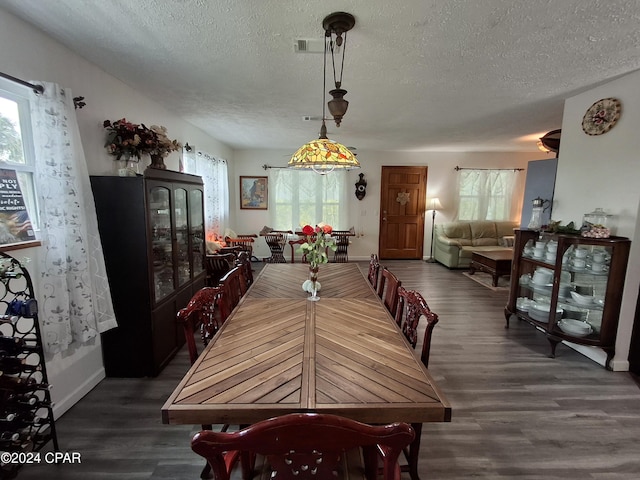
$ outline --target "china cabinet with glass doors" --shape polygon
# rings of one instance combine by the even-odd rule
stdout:
[[[143,175],[134,177],[96,176],[91,177],[100,233],[118,328],[105,332],[102,336],[104,364],[107,376],[127,377],[156,376],[184,343],[182,328],[176,325],[175,317],[178,310],[186,305],[194,293],[204,286],[205,276],[203,259],[205,250],[203,188],[201,177],[164,170],[147,169]]]
[[[564,342],[601,348],[606,354],[606,367],[614,355],[617,330],[631,240],[621,237],[613,237],[600,239],[564,234],[542,234],[535,230],[516,230],[509,299],[505,310],[506,328],[513,315],[531,324],[546,334],[551,346],[551,357],[555,356],[557,344]]]

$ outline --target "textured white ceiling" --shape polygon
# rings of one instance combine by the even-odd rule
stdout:
[[[347,11],[356,17],[356,25],[348,36],[343,84],[350,106],[340,129],[328,121],[329,137],[362,150],[501,151],[533,151],[536,141],[522,138],[560,128],[564,99],[598,83],[640,68],[640,0],[344,0],[343,0],[0,0],[1,7],[38,27],[74,51],[234,148],[281,148],[293,150],[318,134],[322,109],[322,54],[294,54],[294,39],[323,40],[322,18],[335,11]],[[314,116],[316,121],[303,122],[304,115]]]

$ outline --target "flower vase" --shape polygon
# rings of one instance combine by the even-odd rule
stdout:
[[[148,168],[161,169],[163,170],[166,169],[166,165],[164,163],[164,158],[162,155],[156,154],[150,154],[151,159],[151,163]]]
[[[309,301],[319,301],[320,297],[317,294],[318,289],[317,287],[319,282],[317,282],[318,268],[317,266],[313,267],[310,266],[309,269],[310,274],[309,275],[309,279],[311,282],[311,294],[308,298]]]
[[[116,160],[117,167],[116,165],[118,176],[124,177],[135,176],[139,173],[138,168],[139,161],[138,161],[131,158],[127,159]]]

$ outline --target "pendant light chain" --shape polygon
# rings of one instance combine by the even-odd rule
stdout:
[[[346,147],[338,142],[332,141],[327,137],[326,118],[327,105],[338,127],[339,122],[346,109],[347,102],[341,98],[347,92],[337,89],[329,92],[334,98],[327,104],[326,99],[327,55],[331,52],[334,77],[336,83],[336,73],[334,55],[334,47],[330,28],[334,21],[346,19],[346,29],[351,28],[355,22],[352,15],[342,12],[337,12],[326,17],[323,26],[325,33],[325,44],[323,62],[322,123],[319,138],[302,145],[292,156],[288,163],[288,168],[297,169],[308,169],[322,175],[337,169],[347,169],[360,168],[360,164],[351,151]],[[341,101],[344,109],[338,118],[334,113],[336,100]],[[336,41],[336,46],[341,47],[341,41]],[[341,68],[344,66],[344,51]],[[339,78],[342,82],[342,71]],[[337,99],[336,92],[341,96]]]
[[[325,39],[325,46],[323,60],[323,83],[322,106],[322,125],[325,126],[325,119],[326,113],[325,115],[326,91],[326,74],[327,52],[328,48],[326,38]],[[321,128],[320,139],[324,135],[322,134],[323,128]],[[326,131],[324,136],[326,137]]]
[[[340,76],[339,81],[336,76],[335,57],[334,42],[332,37],[329,41],[330,46],[332,63],[335,88],[341,88],[344,66],[344,61],[346,53],[346,47],[347,41],[346,37],[348,32],[343,32],[343,40],[341,48],[342,48],[342,56],[340,68]],[[325,49],[326,51],[326,44]]]

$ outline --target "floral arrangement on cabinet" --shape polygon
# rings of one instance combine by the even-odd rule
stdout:
[[[164,164],[160,161],[153,160],[153,156],[162,158],[167,156],[170,152],[177,151],[182,148],[182,144],[176,140],[169,139],[166,127],[154,125],[148,127],[143,124],[137,124],[127,121],[125,117],[115,121],[105,120],[102,125],[107,131],[105,146],[109,154],[115,157],[115,160],[139,161],[142,154],[148,154],[152,157],[153,163]]]

